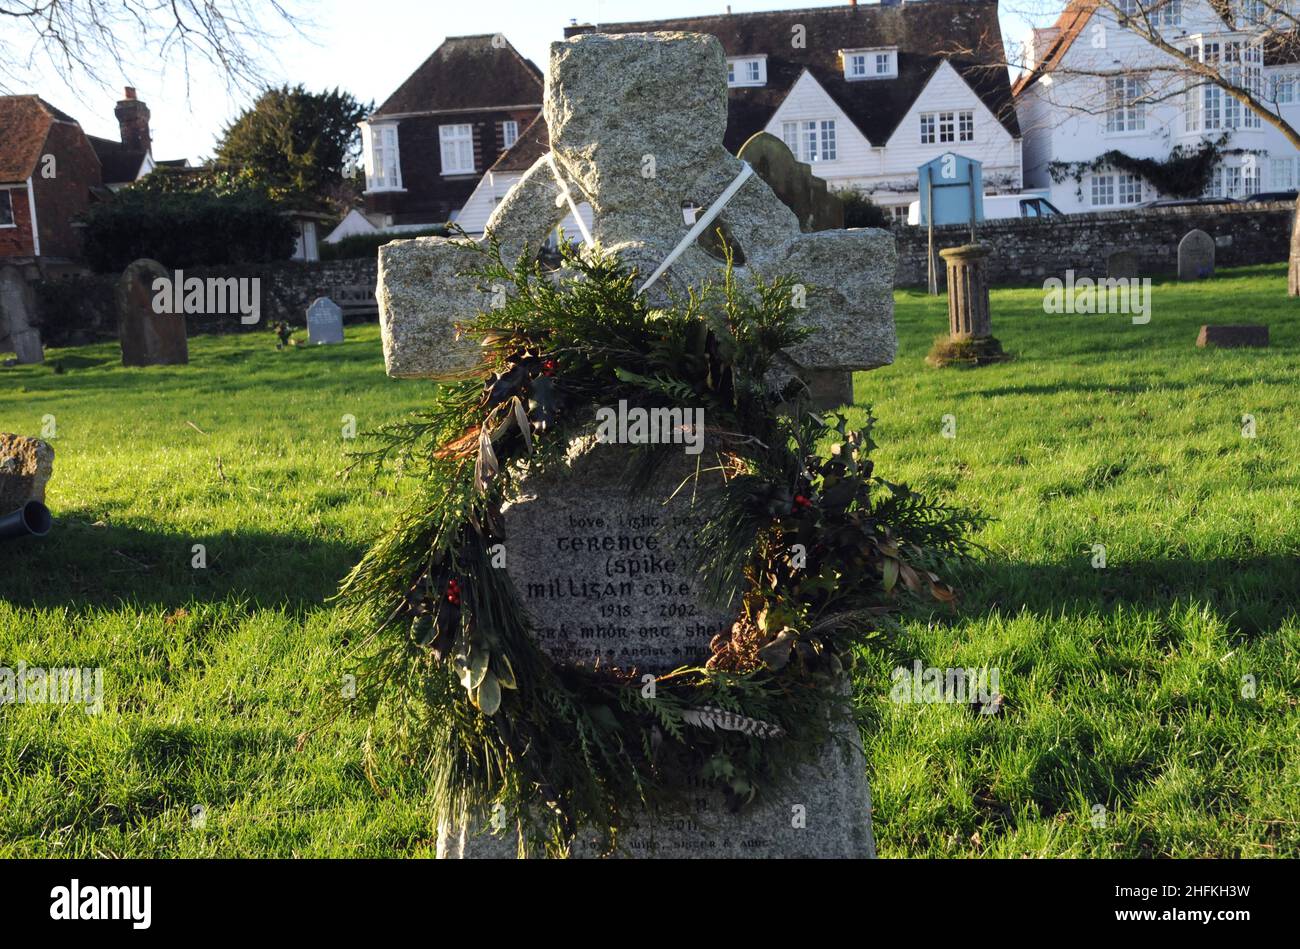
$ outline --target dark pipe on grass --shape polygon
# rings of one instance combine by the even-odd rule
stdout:
[[[18,510],[0,518],[0,540],[19,538],[29,536],[42,537],[49,533],[52,525],[52,514],[45,505],[36,501],[30,501]]]

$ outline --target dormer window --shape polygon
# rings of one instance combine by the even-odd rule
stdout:
[[[897,78],[898,72],[896,48],[876,48],[872,49],[843,50],[842,56],[845,79],[851,81]]]
[[[729,87],[760,87],[766,84],[766,55],[729,58],[727,62],[727,82]]]

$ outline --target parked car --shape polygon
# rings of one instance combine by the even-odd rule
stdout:
[[[1006,195],[984,195],[983,200],[983,212],[985,220],[1013,218],[1035,218],[1059,215],[1063,213],[1042,195],[1033,193],[1021,193]],[[907,223],[914,226],[919,224],[920,199],[909,203]]]
[[[1298,194],[1296,190],[1284,191],[1260,192],[1241,199],[1241,203],[1255,203],[1278,202],[1284,201],[1293,203],[1296,201]]]
[[[1236,199],[1225,197],[1200,197],[1187,199],[1172,198],[1156,199],[1133,206],[1137,208],[1152,208],[1198,206],[1227,205],[1238,203]]]

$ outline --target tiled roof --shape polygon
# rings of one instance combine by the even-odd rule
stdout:
[[[506,106],[541,105],[544,81],[541,71],[496,33],[475,36],[449,37],[373,114],[374,119],[394,115],[458,110],[491,109]]]
[[[535,162],[549,151],[549,138],[547,125],[540,113],[524,130],[513,145],[501,155],[498,159],[487,171],[492,172],[523,172],[532,166]]]
[[[0,96],[0,183],[15,183],[24,181],[33,174],[40,159],[50,127],[56,121],[77,124],[70,116],[34,95]]]
[[[764,87],[730,88],[727,147],[734,151],[751,135],[764,127],[804,71],[808,70],[873,145],[884,145],[942,61],[947,58],[1011,135],[1020,136],[1007,73],[996,0],[929,0],[895,6],[865,5],[732,14],[627,23],[576,26],[565,29],[566,36],[587,32],[626,33],[660,31],[702,32],[717,37],[729,56],[766,54],[767,81]],[[899,50],[897,78],[846,81],[839,51],[893,46]],[[794,27],[803,26],[803,47],[791,44]]]
[[[100,161],[102,168],[102,179],[105,185],[134,182],[138,178],[140,170],[146,156],[146,152],[129,149],[119,142],[88,135],[87,138]]]

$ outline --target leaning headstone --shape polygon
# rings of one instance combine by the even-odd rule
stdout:
[[[520,494],[503,509],[508,569],[541,647],[553,661],[592,666],[595,662],[657,675],[709,660],[711,639],[729,626],[735,616],[706,602],[692,568],[693,539],[702,523],[699,507],[720,476],[707,474],[676,495],[673,489],[696,473],[695,458],[684,452],[666,462],[645,497],[630,499],[622,477],[634,447],[599,443],[590,432],[571,441],[564,470],[522,478]],[[874,855],[865,761],[856,735],[842,735],[842,742],[831,744],[792,781],[738,814],[729,810],[721,793],[702,788],[693,795],[689,813],[650,816],[640,811],[620,836],[616,856],[665,858],[863,857]],[[442,857],[512,857],[518,848],[518,832],[489,834],[490,816],[482,813],[454,828],[443,828],[438,845]],[[594,833],[574,840],[573,856],[600,856]]]
[[[34,290],[15,266],[0,267],[0,352],[13,351],[19,364],[35,364],[43,362],[44,354],[39,332],[31,325],[36,321]]]
[[[28,329],[11,336],[11,344],[17,360],[18,364],[38,364],[44,362],[44,352],[42,342],[38,331],[34,329]]]
[[[1139,259],[1137,253],[1130,249],[1123,249],[1111,253],[1106,259],[1107,271],[1107,277],[1117,279],[1137,279],[1139,275]]]
[[[1186,234],[1178,244],[1178,279],[1182,281],[1202,279],[1215,275],[1215,242],[1206,232],[1195,229]]]
[[[814,175],[809,164],[800,162],[782,140],[766,132],[758,132],[745,142],[737,154],[738,159],[748,162],[782,202],[796,214],[801,228],[805,233],[842,228],[846,225],[844,202],[828,189],[827,183]],[[807,369],[804,376],[809,386],[813,405],[820,408],[836,408],[853,402],[852,371],[821,370]]]
[[[707,209],[742,176],[745,167],[722,146],[727,117],[724,51],[715,38],[698,34],[585,35],[552,45],[544,99],[552,153],[536,162],[502,201],[486,225],[509,264],[538,248],[569,211],[561,188],[593,207],[595,240],[649,277],[687,237],[683,201]],[[596,647],[638,653],[648,668],[673,667],[677,658],[698,657],[720,621],[698,597],[689,575],[655,577],[677,585],[672,602],[695,616],[658,617],[660,630],[650,637],[599,616],[592,598],[563,595],[581,589],[594,560],[558,557],[561,533],[577,529],[579,536],[644,537],[646,517],[671,518],[660,505],[628,502],[600,454],[617,448],[575,443],[569,478],[532,484],[506,515],[508,561],[525,558],[512,579],[542,631],[540,643],[561,661],[583,661]],[[847,372],[889,364],[896,351],[891,295],[896,257],[892,236],[878,229],[801,232],[798,219],[759,177],[744,179],[716,219],[744,254],[737,278],[788,276],[801,283],[799,298],[811,336],[788,354],[792,372]],[[704,795],[688,813],[647,815],[622,838],[626,851],[654,856],[872,856],[869,792],[856,733],[825,750],[821,765],[752,810],[731,816],[712,795]],[[473,367],[479,355],[473,341],[456,339],[455,325],[490,309],[494,290],[463,274],[482,265],[482,255],[445,238],[393,242],[380,249],[381,322],[388,373],[400,377],[434,376]],[[723,265],[692,240],[647,293],[652,302],[722,278]],[[440,828],[439,851],[447,856],[512,855],[513,843],[477,833],[482,815],[469,814],[461,825]],[[816,833],[790,820],[795,803],[817,817]],[[643,591],[612,601],[640,612],[652,605]],[[584,848],[581,830],[574,852],[591,853]],[[671,522],[662,543],[674,543]]]
[[[1269,343],[1269,326],[1260,324],[1237,324],[1233,325],[1202,325],[1196,344],[1199,347],[1235,348],[1250,347],[1267,347]]]
[[[46,486],[52,474],[54,452],[50,445],[43,441],[14,434],[0,433],[0,516],[6,515],[21,508],[30,501],[44,502]]]
[[[343,310],[331,298],[322,297],[316,299],[309,307],[307,313],[307,322],[309,341],[312,345],[344,343]]]
[[[808,232],[844,228],[844,204],[836,195],[830,192],[825,181],[815,176],[810,165],[798,161],[786,143],[767,132],[758,132],[745,142],[737,154],[737,159],[749,162],[782,202],[794,212],[803,231]]]
[[[129,265],[117,283],[115,297],[123,365],[130,367],[161,365],[183,365],[188,363],[188,347],[185,315],[158,312],[154,304],[159,292],[157,281],[167,281],[168,288],[175,277],[156,261],[142,258]]]

